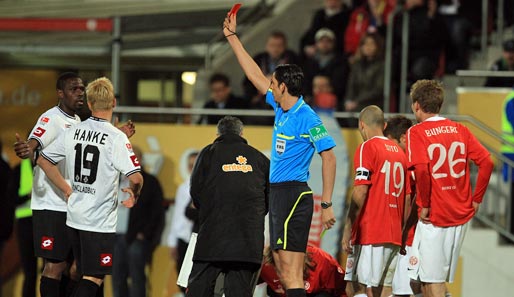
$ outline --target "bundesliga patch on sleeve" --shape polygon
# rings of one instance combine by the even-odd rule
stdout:
[[[357,167],[356,173],[355,180],[369,180],[371,179],[369,170],[365,169],[367,168],[360,167],[358,169]]]
[[[324,125],[319,125],[309,130],[309,133],[314,142],[315,142],[326,137],[329,137],[329,135]]]

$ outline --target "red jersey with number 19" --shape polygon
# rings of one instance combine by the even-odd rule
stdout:
[[[469,167],[468,160],[472,160],[478,166],[489,159],[489,153],[478,141],[465,126],[442,117],[434,116],[410,128],[407,133],[407,153],[409,161],[409,169],[420,165],[429,167],[431,183],[430,188],[430,220],[433,225],[442,227],[455,226],[464,224],[474,216],[472,201],[481,202],[485,187],[480,186],[473,198],[470,182]],[[423,206],[419,192],[420,187],[417,187],[416,203],[419,207],[420,212]]]
[[[384,137],[373,137],[360,145],[357,149],[354,159],[354,166],[356,173],[354,185],[369,185],[368,194],[360,213],[352,227],[352,244],[362,245],[391,243],[397,245],[401,245],[403,213],[404,209],[405,195],[410,193],[410,183],[407,177],[407,160],[404,151],[392,141]]]

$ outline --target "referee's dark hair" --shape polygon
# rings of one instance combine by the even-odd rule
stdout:
[[[384,135],[387,136],[385,137],[390,136],[400,142],[400,140],[401,136],[406,134],[407,130],[413,125],[412,121],[404,116],[400,115],[397,115],[388,119],[386,127],[384,131]]]
[[[76,73],[72,72],[65,72],[61,74],[60,74],[57,80],[56,85],[56,89],[59,90],[64,90],[65,84],[68,79],[82,78]]]
[[[239,118],[231,116],[226,116],[219,120],[219,121],[217,125],[217,129],[218,133],[219,136],[223,135],[230,134],[242,135],[243,128],[243,124],[241,120]]]
[[[278,84],[284,83],[286,86],[289,94],[292,96],[298,97],[302,95],[302,92],[304,80],[304,75],[302,69],[298,65],[292,64],[282,64],[277,66],[274,74]]]

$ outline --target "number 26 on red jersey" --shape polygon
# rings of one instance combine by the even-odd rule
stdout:
[[[428,155],[431,161],[434,161],[435,157],[437,157],[432,169],[432,175],[434,179],[444,178],[448,176],[448,172],[444,172],[445,163],[447,163],[449,173],[451,177],[455,178],[459,178],[465,175],[466,171],[465,169],[466,159],[465,160],[466,152],[466,148],[464,143],[457,141],[453,141],[447,151],[446,147],[442,144],[438,143],[433,143],[429,145],[427,149]],[[458,170],[461,168],[456,169],[457,165],[461,163],[464,163],[461,170]],[[436,152],[438,153],[438,157],[437,156]]]

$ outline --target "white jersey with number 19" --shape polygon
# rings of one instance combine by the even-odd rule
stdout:
[[[107,121],[92,116],[90,119],[79,124],[68,130],[42,152],[42,156],[54,164],[66,158],[66,174],[70,176],[73,192],[68,201],[67,225],[76,229],[94,232],[113,233],[116,227],[119,180],[120,173],[127,176],[140,171],[139,161],[133,152],[132,147],[126,135]]]

